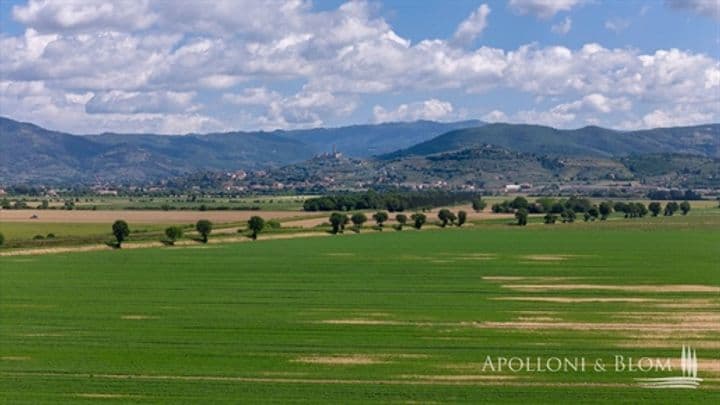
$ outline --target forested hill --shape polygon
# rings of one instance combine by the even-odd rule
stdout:
[[[617,157],[624,156],[663,153],[681,153],[716,158],[720,158],[720,124],[712,124],[688,127],[663,128],[623,132],[592,126],[571,130],[563,130],[539,125],[505,124],[500,123],[452,131],[416,145],[382,156],[385,160],[406,156],[422,156],[486,145],[494,145],[520,152],[542,155],[564,156]]]
[[[151,134],[106,134],[81,136],[45,129],[35,125],[0,117],[0,185],[11,183],[82,183],[93,182],[97,179],[112,182],[122,181],[139,182],[175,176],[202,170],[216,170],[261,169],[280,166],[303,161],[323,152],[329,152],[334,148],[346,155],[363,158],[411,146],[451,130],[482,125],[481,121],[467,121],[451,123],[424,121],[286,131],[258,132],[234,132],[197,135],[172,136]]]

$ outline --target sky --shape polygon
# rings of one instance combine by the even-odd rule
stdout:
[[[506,1],[422,0],[337,1],[333,0],[0,0],[0,115],[54,129],[80,134],[105,132],[181,134],[250,130],[273,130],[417,120],[452,121],[478,119],[490,122],[532,123],[567,128],[596,125],[623,130],[720,122],[720,0],[510,0]]]

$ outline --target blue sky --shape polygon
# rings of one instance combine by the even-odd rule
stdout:
[[[570,128],[593,124],[622,129],[698,124],[719,121],[720,105],[720,4],[715,0],[593,0],[423,1],[397,0],[348,2],[338,1],[269,0],[165,1],[124,0],[109,2],[88,0],[0,0],[0,114],[79,134],[105,131],[175,133],[313,127],[390,121],[483,119],[488,121],[527,122]]]

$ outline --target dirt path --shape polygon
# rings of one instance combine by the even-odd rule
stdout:
[[[95,245],[75,246],[70,246],[47,248],[20,249],[2,252],[0,252],[0,257],[5,256],[18,256],[39,255],[93,251],[110,250],[115,250],[104,244],[93,244]],[[243,236],[228,237],[209,239],[207,245],[197,242],[189,240],[184,240],[176,242],[174,247],[204,247],[208,245],[228,243],[253,242],[250,238]],[[328,233],[320,232],[301,232],[297,233],[277,234],[261,235],[257,242],[261,242],[265,240],[273,240],[316,237],[325,236],[332,236]],[[146,242],[130,242],[123,244],[123,249],[159,248],[166,247],[161,241],[148,241]]]

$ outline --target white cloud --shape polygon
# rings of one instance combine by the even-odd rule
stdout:
[[[573,102],[560,104],[553,109],[554,111],[563,113],[572,112],[586,112],[607,114],[616,111],[627,111],[631,109],[632,105],[628,99],[623,97],[615,98],[610,98],[598,93],[593,93],[585,96],[581,99]]]
[[[176,92],[168,91],[142,92],[128,92],[117,90],[99,93],[94,95],[86,104],[86,111],[91,114],[106,113],[139,114],[137,113],[165,113],[188,112],[198,109],[192,102],[195,96],[195,92]]]
[[[532,14],[541,18],[547,18],[551,17],[557,13],[563,11],[569,11],[574,7],[579,5],[585,2],[585,0],[509,0],[508,4],[511,9],[520,14]]]
[[[626,19],[616,17],[605,21],[604,26],[607,29],[616,33],[617,34],[627,29],[630,25],[630,21]]]
[[[562,106],[551,121],[564,123],[571,114],[576,121],[599,113],[605,124],[615,124],[618,119],[636,120],[654,110],[673,111],[676,105],[719,104],[720,65],[715,57],[687,50],[661,49],[647,54],[631,48],[609,49],[593,42],[578,48],[529,44],[513,49],[468,46],[486,28],[489,8],[483,4],[461,23],[452,38],[411,41],[398,35],[369,2],[350,2],[334,10],[315,11],[308,0],[282,1],[216,0],[210,8],[206,2],[125,1],[106,6],[106,2],[33,0],[26,6],[15,7],[15,17],[28,27],[22,36],[0,35],[0,77],[11,85],[0,87],[0,97],[13,97],[18,106],[2,105],[4,115],[21,116],[61,129],[96,128],[91,132],[125,129],[132,125],[149,124],[143,131],[167,127],[164,117],[174,116],[193,128],[215,128],[239,125],[245,128],[300,127],[324,123],[353,114],[366,95],[417,91],[426,94],[442,90],[444,101],[432,100],[389,109],[377,106],[373,119],[427,117],[456,118],[462,106],[445,94],[481,94],[497,88]],[[509,5],[514,11],[546,18],[585,3],[579,0],[513,0]],[[572,28],[569,15],[551,29],[558,34]],[[42,91],[22,97],[8,92],[21,86]],[[523,108],[525,118],[541,114],[537,108]],[[193,98],[178,100],[170,94],[193,94]],[[508,110],[506,118],[518,118],[518,114]],[[235,90],[240,84],[248,84],[244,90]]]
[[[701,105],[679,104],[669,108],[657,108],[643,115],[640,119],[634,120],[628,120],[621,123],[619,127],[626,129],[670,127],[677,126],[687,126],[705,124],[715,122],[720,111],[720,105]]]
[[[710,17],[720,21],[720,2],[717,0],[665,0],[666,4],[675,9],[683,9],[692,11],[698,14]]]
[[[157,20],[158,15],[149,9],[149,0],[115,0],[111,2],[99,0],[66,0],[58,1],[36,0],[30,0],[26,6],[13,6],[13,16],[17,21],[41,31],[76,30],[86,30],[98,28],[124,30],[138,30],[150,27]]]
[[[452,117],[453,107],[450,102],[443,101],[436,99],[430,99],[425,101],[408,104],[402,104],[393,110],[389,110],[377,105],[373,109],[374,121],[377,123],[383,122],[402,121],[433,120],[444,120]]]
[[[199,80],[199,85],[210,88],[221,89],[232,87],[241,82],[247,79],[243,78],[245,77],[223,74],[212,74],[205,77],[201,77]]]
[[[238,105],[266,105],[279,100],[283,97],[278,93],[267,89],[263,87],[258,88],[245,88],[242,93],[225,93],[223,96],[223,101]]]
[[[459,25],[453,37],[454,42],[465,45],[471,44],[484,30],[487,26],[487,18],[491,11],[487,4],[483,4],[470,14],[470,16],[462,22]]]
[[[564,35],[566,34],[571,30],[572,26],[572,21],[570,17],[566,17],[563,21],[556,24],[552,25],[551,30],[552,32],[560,35]]]
[[[3,114],[22,121],[32,122],[50,128],[57,128],[76,133],[96,133],[103,130],[127,133],[146,132],[165,134],[181,134],[193,132],[208,132],[230,129],[214,118],[193,112],[150,113],[146,112],[129,114],[121,112],[99,112],[91,114],[86,111],[86,104],[93,97],[92,93],[79,94],[66,92],[49,88],[42,82],[24,82],[0,81],[0,103],[3,109]]]
[[[304,90],[292,96],[284,96],[278,92],[259,87],[260,88],[246,88],[240,93],[225,93],[222,98],[224,102],[241,106],[253,106],[265,108],[264,115],[256,118],[257,124],[263,128],[284,128],[319,126],[324,124],[323,116],[329,115],[334,116],[344,116],[354,111],[357,105],[352,99],[340,98],[328,92],[315,92]]]
[[[507,122],[508,118],[506,114],[502,111],[498,110],[493,110],[488,113],[484,114],[481,118],[483,121],[492,123],[499,122]]]
[[[534,109],[530,110],[522,110],[512,115],[510,122],[544,125],[560,128],[566,128],[568,124],[575,120],[576,116],[574,113],[552,109],[548,111],[540,111]]]

